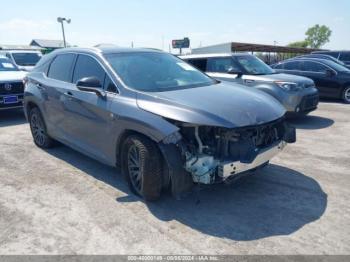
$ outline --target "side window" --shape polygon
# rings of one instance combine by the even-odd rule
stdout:
[[[292,62],[288,62],[284,64],[284,69],[287,70],[300,70],[300,62],[298,61],[294,61]]]
[[[61,54],[63,55],[59,55],[55,58],[54,59],[49,68],[48,77],[51,78],[58,80],[67,82],[71,82],[71,72],[73,65],[74,60],[75,58],[75,54]]]
[[[101,83],[103,86],[106,73],[99,63],[93,58],[89,56],[85,55],[79,55],[76,63],[73,75],[73,83],[75,83],[82,78],[87,77],[96,77]]]
[[[223,57],[221,58],[209,58],[208,60],[207,71],[210,72],[218,72],[227,73],[230,68],[236,69],[239,70],[239,69],[234,63],[232,57]]]
[[[6,57],[10,59],[11,59],[11,55],[8,53],[6,53]]]
[[[350,52],[348,52],[344,53],[346,52],[340,54],[340,60],[343,61],[350,61]]]
[[[207,59],[203,58],[205,59],[190,59],[186,61],[198,69],[204,72],[206,71],[207,65]]]
[[[304,71],[318,72],[322,73],[326,72],[327,68],[327,67],[319,63],[317,63],[309,61],[304,61],[303,66]]]
[[[111,92],[116,93],[118,92],[116,87],[115,85],[107,74],[105,74],[104,86],[104,90]]]

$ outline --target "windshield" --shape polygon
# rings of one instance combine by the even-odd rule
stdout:
[[[0,58],[0,71],[19,71],[17,67],[8,59],[2,58]]]
[[[258,58],[254,56],[250,55],[244,55],[242,56],[234,56],[234,57],[239,64],[243,67],[247,74],[254,75],[265,75],[277,73],[274,70]]]
[[[123,53],[106,55],[107,60],[115,71],[126,85],[136,90],[153,92],[158,91],[166,91],[196,87],[215,84],[217,82],[185,62],[174,56],[166,53],[150,52],[135,52],[133,53]]]
[[[35,66],[38,61],[39,61],[41,57],[42,56],[37,53],[19,53],[15,52],[17,53],[12,53],[13,58],[15,61],[17,65],[24,66]]]

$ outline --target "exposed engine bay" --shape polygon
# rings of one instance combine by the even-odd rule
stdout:
[[[256,126],[229,129],[220,127],[204,126],[199,126],[183,123],[175,123],[180,129],[181,138],[178,143],[181,149],[184,160],[184,168],[192,175],[193,181],[197,183],[210,184],[217,182],[223,181],[237,174],[254,169],[265,164],[285,147],[286,143],[291,143],[295,141],[295,129],[287,126],[283,118],[272,122]]]

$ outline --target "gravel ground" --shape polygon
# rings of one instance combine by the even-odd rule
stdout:
[[[34,147],[28,125],[20,111],[0,112],[0,254],[218,254],[350,254],[350,121],[350,106],[336,102],[324,102],[309,116],[291,120],[297,128],[298,143],[288,146],[283,153],[273,159],[270,166],[231,185],[217,185],[197,191],[182,200],[176,200],[166,194],[157,203],[145,203],[131,193],[117,170],[103,165],[62,145],[47,151]]]

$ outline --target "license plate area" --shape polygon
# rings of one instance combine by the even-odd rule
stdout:
[[[3,103],[6,104],[11,104],[18,103],[18,96],[4,96],[3,99]]]

